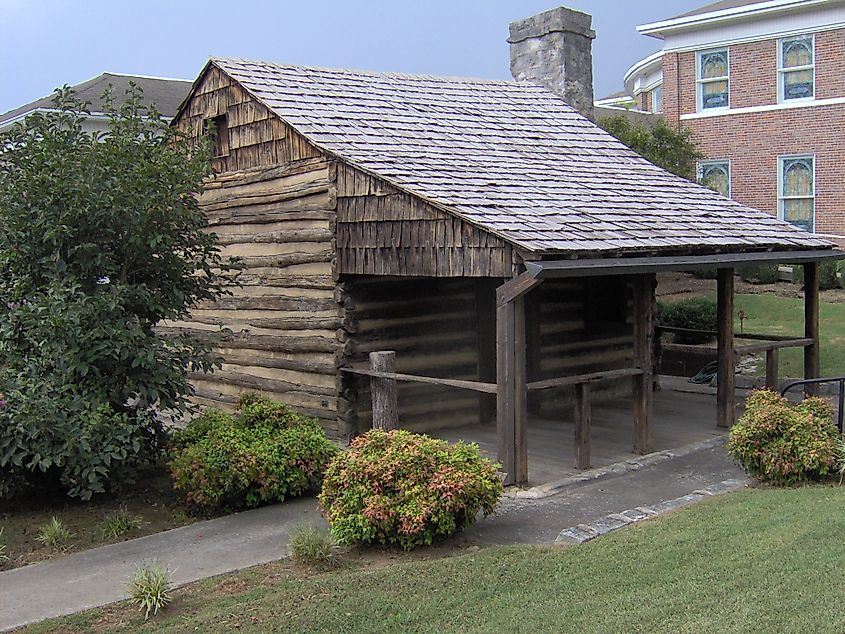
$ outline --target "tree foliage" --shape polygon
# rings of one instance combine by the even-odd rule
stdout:
[[[633,150],[651,162],[674,174],[691,180],[695,178],[696,162],[704,157],[692,139],[692,133],[688,128],[674,129],[660,119],[653,125],[647,125],[643,123],[635,123],[623,116],[612,116],[600,120],[598,124]]]
[[[0,411],[0,496],[11,495],[22,482],[47,481],[61,485],[70,495],[86,498],[130,477],[133,466],[155,452],[160,427],[153,413],[158,409],[185,410],[190,390],[185,370],[211,371],[217,363],[208,344],[186,334],[165,337],[154,328],[163,319],[184,319],[195,302],[221,297],[231,280],[228,266],[196,200],[208,171],[207,151],[168,126],[154,109],[145,108],[140,89],[132,85],[120,107],[106,94],[109,125],[107,133],[86,132],[87,106],[76,99],[67,87],[55,92],[55,110],[33,114],[0,137],[0,332],[0,388],[6,395],[6,404]]]

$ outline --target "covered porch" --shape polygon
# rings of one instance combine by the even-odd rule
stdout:
[[[754,342],[739,346],[739,350],[767,351],[769,384],[777,383],[777,349],[800,346],[804,351],[804,378],[819,377],[819,261],[843,256],[840,252],[829,250],[807,250],[712,254],[675,257],[661,256],[525,262],[525,271],[507,281],[497,289],[496,455],[508,484],[526,485],[546,470],[543,448],[538,454],[535,442],[545,449],[542,421],[529,423],[529,392],[564,386],[574,387],[575,403],[570,431],[573,469],[585,469],[595,465],[594,452],[601,445],[601,461],[624,454],[621,443],[630,442],[629,451],[642,455],[660,449],[662,443],[684,444],[677,434],[690,428],[675,426],[675,437],[662,426],[680,417],[685,422],[698,420],[704,427],[727,429],[735,422],[737,409],[735,378],[735,361],[738,350],[734,330],[734,267],[762,263],[789,263],[805,267],[805,332],[802,338],[767,338],[764,332],[753,336]],[[630,280],[633,291],[632,303],[633,359],[629,367],[529,382],[527,295],[545,281],[566,278],[588,278],[600,276],[625,276]],[[655,276],[657,272],[705,269],[717,268],[717,346],[718,360],[717,393],[713,406],[691,407],[689,403],[672,403],[654,393],[655,337]],[[608,409],[594,408],[590,399],[591,385],[628,376],[634,381],[626,417],[621,404]],[[610,444],[599,439],[607,430],[614,430]],[[618,423],[627,419],[629,433]],[[654,427],[661,424],[659,441]]]

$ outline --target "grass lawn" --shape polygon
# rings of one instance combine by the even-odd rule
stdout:
[[[820,486],[797,489],[758,489],[721,496],[663,518],[618,531],[582,546],[557,549],[529,547],[492,547],[468,554],[427,561],[412,560],[376,568],[358,565],[320,574],[298,573],[287,564],[276,564],[197,584],[176,592],[172,606],[145,625],[132,607],[122,604],[29,628],[28,632],[134,631],[161,632],[203,631],[358,632],[694,632],[845,632],[845,575],[841,574],[845,560],[845,487]]]
[[[740,310],[745,312],[744,332],[800,336],[804,335],[804,300],[765,294],[745,295],[738,294],[735,298],[735,310],[737,316]],[[820,306],[821,370],[822,376],[845,375],[845,304],[822,302]],[[788,348],[779,351],[780,377],[803,377],[803,350],[798,348]],[[760,369],[761,373],[765,373],[765,360],[762,359]],[[740,321],[736,316],[735,321],[738,332],[740,327]]]
[[[64,554],[151,534],[190,523],[198,519],[187,514],[179,498],[172,489],[172,481],[163,467],[146,470],[139,475],[139,484],[123,495],[97,496],[88,503],[64,497],[51,497],[36,496],[30,499],[15,501],[11,507],[0,508],[0,524],[7,547],[8,562],[0,562],[0,571],[18,567]],[[141,525],[118,537],[108,538],[103,535],[104,520],[107,515],[124,508],[131,516],[140,519]],[[51,547],[38,542],[39,530],[55,516],[72,533],[67,542],[59,547]]]

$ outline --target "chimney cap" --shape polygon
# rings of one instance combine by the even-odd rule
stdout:
[[[515,21],[510,24],[508,42],[513,43],[522,41],[531,38],[539,38],[554,32],[564,32],[577,34],[593,39],[597,36],[591,27],[592,15],[561,6],[525,19]]]

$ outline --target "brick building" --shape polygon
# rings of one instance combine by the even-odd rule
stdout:
[[[675,17],[638,27],[640,33],[663,40],[663,50],[634,64],[625,76],[625,94],[598,103],[623,106],[662,115],[669,125],[689,127],[706,158],[698,164],[698,178],[727,196],[752,207],[767,211],[808,231],[839,236],[845,235],[845,165],[842,140],[845,129],[845,0],[723,0]]]

